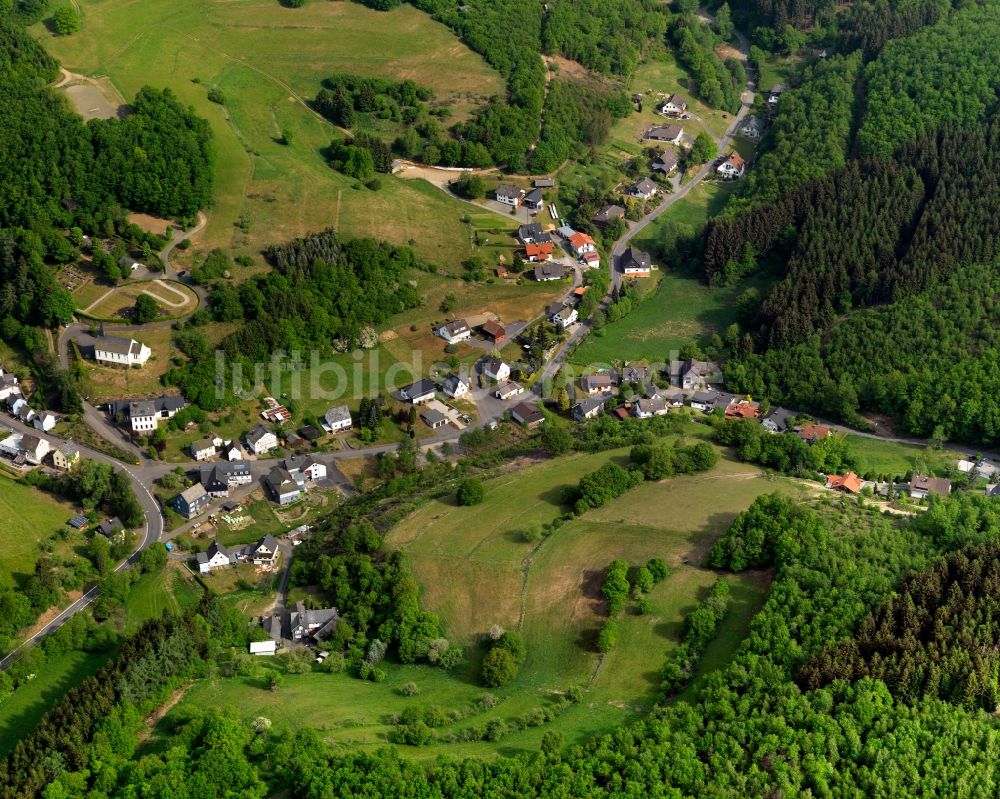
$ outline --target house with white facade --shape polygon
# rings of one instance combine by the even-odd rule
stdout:
[[[448,376],[443,383],[443,390],[445,394],[453,398],[459,398],[467,395],[470,390],[470,386],[467,380],[460,376],[452,374]]]
[[[278,440],[276,434],[262,425],[257,424],[246,434],[245,439],[246,443],[252,452],[257,455],[263,455],[272,450],[278,448]]]
[[[627,187],[626,192],[628,195],[637,199],[648,200],[655,196],[659,190],[658,186],[652,181],[647,178],[643,178]]]
[[[210,573],[215,569],[227,567],[236,563],[237,559],[236,555],[223,545],[214,540],[206,552],[198,553],[196,557],[200,573],[205,574]]]
[[[717,174],[726,179],[737,179],[743,175],[745,170],[745,162],[738,152],[734,151],[716,167]]]
[[[114,336],[101,336],[94,340],[94,359],[100,363],[130,367],[144,365],[152,354],[149,347],[133,339]]]
[[[212,459],[216,453],[216,447],[212,439],[201,439],[193,442],[190,446],[192,457],[197,461],[203,461]]]
[[[668,98],[661,107],[660,111],[663,115],[671,117],[678,117],[685,113],[688,106],[687,102],[678,94],[674,93]]]
[[[496,382],[504,382],[508,380],[510,376],[510,367],[503,360],[496,358],[488,358],[483,363],[483,373],[485,377]]]
[[[439,327],[435,332],[438,336],[442,338],[450,344],[454,344],[471,338],[472,331],[465,319],[457,319],[446,323]]]
[[[495,193],[495,197],[498,202],[515,207],[518,207],[522,202],[525,195],[525,191],[518,187],[508,183],[500,183],[496,188]]]
[[[43,432],[47,432],[53,429],[57,423],[57,417],[53,414],[47,411],[35,415],[35,416],[32,420],[32,424],[34,428]]]
[[[334,433],[351,429],[352,425],[352,420],[350,411],[347,405],[341,405],[330,408],[324,415],[322,425],[327,432]]]
[[[644,277],[649,277],[651,269],[651,259],[649,254],[634,247],[629,247],[623,254],[620,263],[622,271],[626,276],[639,278]]]

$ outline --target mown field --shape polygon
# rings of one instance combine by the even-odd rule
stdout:
[[[4,554],[0,558],[0,580],[6,583],[19,583],[35,572],[35,564],[41,554],[40,543],[54,532],[63,527],[68,520],[79,512],[71,503],[59,501],[45,492],[0,475],[0,550]]]
[[[455,266],[474,251],[461,219],[468,207],[433,186],[383,176],[381,190],[372,191],[329,169],[321,153],[336,131],[307,106],[325,78],[338,70],[394,78],[410,78],[434,90],[437,100],[451,104],[454,120],[464,116],[487,96],[503,92],[502,78],[443,27],[407,4],[384,14],[351,2],[313,2],[300,9],[287,9],[274,0],[241,0],[212,4],[199,0],[152,0],[139,4],[121,0],[83,0],[83,30],[71,37],[53,37],[41,24],[34,29],[49,51],[72,71],[95,76],[107,75],[127,100],[143,86],[168,87],[208,119],[215,133],[218,155],[215,203],[209,211],[209,225],[196,240],[197,247],[230,246],[255,256],[262,245],[333,225],[348,236],[374,235],[401,244],[410,243],[423,257]],[[208,101],[207,91],[217,86],[225,95],[225,106]],[[292,133],[292,145],[280,143],[285,128]]]
[[[160,319],[168,319],[184,316],[194,312],[198,306],[198,297],[192,289],[180,282],[171,280],[157,281],[126,281],[116,288],[104,287],[97,300],[79,308],[89,316],[98,319],[120,319],[124,311],[133,308],[138,297],[142,294],[147,294],[157,301],[160,309]],[[93,284],[89,284],[80,290],[92,288]]]
[[[575,485],[581,474],[610,461],[625,461],[627,450],[597,454],[575,455],[535,465],[488,482],[486,502],[473,508],[459,508],[449,499],[426,504],[401,523],[388,537],[386,547],[406,550],[423,589],[423,604],[441,614],[450,637],[469,646],[470,662],[450,675],[425,666],[391,666],[387,682],[377,685],[348,676],[324,674],[286,675],[277,691],[271,693],[267,676],[207,680],[196,685],[180,705],[230,707],[245,718],[261,715],[293,725],[318,728],[329,742],[345,747],[383,745],[392,727],[390,717],[410,706],[467,712],[484,693],[477,680],[477,637],[494,624],[521,630],[527,644],[528,658],[515,682],[493,692],[499,703],[490,710],[479,709],[440,728],[441,735],[454,734],[459,740],[406,751],[416,759],[536,750],[545,729],[558,730],[573,744],[650,711],[659,686],[659,669],[678,640],[683,619],[717,576],[701,566],[706,548],[755,497],[770,490],[799,491],[791,480],[763,478],[754,467],[723,459],[712,473],[646,484],[606,506],[561,526],[539,544],[524,543],[519,533],[530,522],[549,522],[564,511],[565,488]],[[642,616],[629,609],[621,618],[619,646],[603,657],[594,650],[594,636],[607,611],[598,589],[609,561],[621,557],[636,565],[656,556],[664,557],[675,571],[650,594],[652,613]],[[732,608],[708,652],[702,672],[724,664],[746,634],[750,620],[765,598],[769,575],[758,573],[734,577]],[[554,702],[569,686],[585,686],[585,698],[548,724],[510,734],[493,743],[459,741],[462,729],[494,718],[509,719]],[[409,680],[418,684],[420,695],[405,699],[398,689]]]

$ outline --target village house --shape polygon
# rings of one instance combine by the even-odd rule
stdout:
[[[648,129],[643,133],[643,138],[647,140],[664,142],[679,146],[683,139],[683,129],[678,125],[667,125],[665,126],[655,126]]]
[[[146,434],[157,429],[159,421],[170,419],[186,405],[185,400],[180,396],[172,396],[162,395],[156,398],[141,400],[119,400],[110,402],[107,408],[109,415],[117,423],[130,429],[133,433]]]
[[[402,399],[409,402],[414,405],[420,404],[428,402],[434,398],[436,391],[436,386],[433,381],[425,378],[417,381],[398,390]]]
[[[679,161],[677,155],[671,152],[663,152],[656,157],[652,162],[652,170],[655,172],[660,172],[666,176],[672,175],[677,169]]]
[[[916,499],[925,499],[931,494],[935,494],[942,497],[946,497],[950,495],[951,487],[951,482],[945,479],[922,475],[914,474],[908,484],[910,497]]]
[[[18,406],[14,415],[18,420],[24,424],[30,424],[36,415],[34,410],[26,403],[23,403]]]
[[[501,183],[496,187],[495,194],[495,198],[498,202],[515,207],[519,207],[525,195],[524,190],[518,187],[508,183]]]
[[[508,382],[497,388],[494,394],[497,399],[507,400],[524,393],[524,388],[516,382]]]
[[[47,432],[53,429],[57,423],[57,417],[53,414],[44,410],[43,412],[36,414],[32,420],[32,424],[35,429],[43,432]]]
[[[294,455],[282,461],[282,465],[303,489],[306,481],[313,482],[325,479],[327,475],[327,466],[313,455]]]
[[[110,540],[118,538],[123,533],[125,529],[124,525],[118,517],[112,517],[99,524],[96,531]]]
[[[249,462],[240,460],[234,461],[225,461],[210,465],[200,466],[199,471],[199,480],[209,494],[215,497],[227,497],[232,488],[251,483],[253,479]]]
[[[488,379],[499,383],[507,381],[510,377],[511,372],[510,366],[500,359],[496,358],[487,358],[482,363],[482,373]]]
[[[265,483],[275,501],[282,507],[298,500],[303,492],[303,488],[284,467],[274,466],[263,479]]]
[[[564,266],[559,263],[542,263],[534,267],[534,279],[539,282],[547,282],[565,279],[566,275]]]
[[[347,405],[340,405],[329,408],[326,412],[321,423],[325,431],[329,433],[336,433],[342,431],[351,429],[352,425],[352,420],[350,411]]]
[[[622,255],[620,263],[621,269],[625,276],[636,278],[649,278],[651,270],[651,259],[649,254],[630,246]]]
[[[709,388],[711,383],[722,381],[722,370],[716,363],[691,359],[670,361],[670,378],[671,384],[687,390]]]
[[[550,235],[542,230],[541,225],[537,222],[520,225],[515,237],[522,246],[533,243],[547,243],[551,241]]]
[[[257,423],[245,436],[245,441],[251,452],[258,456],[263,455],[278,447],[278,440],[276,434],[262,425]]]
[[[193,442],[190,446],[192,457],[197,461],[210,460],[216,455],[216,447],[212,439],[200,439]]]
[[[761,422],[762,427],[772,433],[782,433],[787,431],[790,426],[790,420],[795,415],[790,411],[780,408],[773,408]]]
[[[505,340],[506,336],[506,331],[503,325],[494,320],[488,320],[479,328],[484,337],[496,345],[502,344]]]
[[[687,111],[688,104],[680,95],[675,93],[668,98],[661,107],[660,112],[664,115],[670,117],[679,117]]]
[[[659,190],[657,185],[652,181],[647,178],[643,178],[638,181],[630,185],[626,189],[626,194],[634,198],[644,200],[649,200],[657,194]]]
[[[168,504],[182,516],[187,519],[191,519],[203,512],[213,497],[208,493],[203,485],[199,482],[182,491],[170,500]]]
[[[292,609],[285,609],[279,614],[273,614],[262,617],[261,626],[275,643],[284,639],[295,642],[310,641],[318,643],[331,635],[339,622],[340,618],[337,608],[330,608],[307,610],[303,602],[299,600]]]
[[[562,302],[556,302],[549,306],[545,312],[551,322],[561,329],[565,330],[567,328],[578,320],[578,313],[575,308]]]
[[[609,222],[614,219],[624,219],[627,210],[620,206],[612,204],[603,206],[592,218],[593,223],[601,227],[605,226]]]
[[[519,424],[529,429],[534,429],[544,422],[544,415],[540,409],[533,403],[525,401],[517,404],[511,410],[511,418]]]
[[[747,139],[752,141],[756,141],[760,139],[765,131],[766,123],[760,118],[751,116],[746,119],[740,130],[742,136]]]
[[[522,202],[523,205],[534,210],[538,210],[544,206],[544,198],[542,190],[536,187],[527,192],[523,197]]]
[[[572,415],[575,421],[584,421],[595,417],[600,414],[604,408],[607,401],[607,397],[598,397],[585,399],[575,404],[572,409]]]
[[[449,420],[444,414],[434,408],[429,408],[421,412],[421,418],[427,426],[433,429],[437,429],[447,424]]]
[[[435,333],[450,344],[454,344],[471,338],[471,329],[467,322],[463,319],[457,319],[446,323],[437,329]]]
[[[670,411],[665,401],[661,396],[657,395],[652,397],[640,399],[634,404],[634,410],[636,418],[649,418],[666,414]]]
[[[464,378],[458,375],[452,374],[447,377],[443,383],[443,390],[446,395],[456,399],[464,396],[468,394],[470,390],[470,385]]]
[[[21,396],[18,377],[6,371],[0,366],[0,400],[6,400],[11,396]]]
[[[735,399],[729,402],[725,410],[725,417],[731,419],[756,419],[759,414],[759,404],[746,399],[739,400]]]
[[[24,434],[21,439],[20,446],[20,450],[27,462],[32,465],[40,465],[45,456],[49,453],[51,446],[49,440],[30,434]]]
[[[585,375],[580,378],[580,387],[586,394],[593,395],[608,392],[614,388],[616,384],[615,376],[609,372],[599,372],[589,375]]]
[[[53,464],[56,468],[64,470],[71,468],[80,458],[80,452],[78,447],[71,441],[66,441],[52,451],[53,460]]]
[[[575,232],[568,239],[570,245],[577,256],[581,256],[587,253],[591,253],[597,250],[596,244],[593,238],[587,234],[582,232]]]
[[[553,244],[545,242],[537,244],[530,243],[525,246],[525,259],[529,262],[544,262],[551,261],[553,257],[554,248]]]
[[[669,387],[660,393],[667,405],[672,408],[680,408],[684,406],[688,399],[688,395],[679,388],[675,387]]]
[[[856,494],[860,492],[863,486],[863,482],[859,476],[852,472],[849,472],[844,475],[827,475],[826,488],[852,494]]]
[[[100,363],[130,367],[144,365],[152,354],[149,347],[133,339],[113,336],[99,336],[94,343],[94,359]]]
[[[279,556],[279,542],[273,535],[267,534],[257,542],[246,547],[239,555],[241,560],[252,562],[256,566],[270,568],[276,564]]]
[[[601,264],[601,259],[599,253],[595,251],[591,252],[587,252],[582,254],[580,258],[580,262],[589,268],[599,268]]]
[[[650,382],[650,371],[648,367],[644,366],[635,366],[626,364],[622,369],[622,384],[635,384],[642,387],[647,386]]]
[[[716,170],[719,175],[726,179],[736,179],[740,177],[744,174],[745,166],[745,162],[738,152],[734,151],[717,166]]]
[[[233,565],[237,562],[237,556],[226,547],[217,541],[213,541],[206,551],[197,553],[196,559],[200,573],[205,574],[211,573],[215,569],[227,567]]]
[[[691,396],[690,404],[692,409],[701,411],[705,413],[711,413],[715,408],[720,398],[719,392],[710,389],[708,390],[699,390],[694,392]]]
[[[830,436],[832,432],[828,427],[821,425],[811,423],[803,424],[796,428],[796,432],[798,437],[810,445],[823,440]]]

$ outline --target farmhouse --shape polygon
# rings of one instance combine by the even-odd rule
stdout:
[[[683,137],[683,129],[678,125],[667,125],[665,126],[654,126],[645,131],[643,138],[647,140],[667,142],[676,146],[681,144]]]
[[[468,324],[464,319],[457,319],[443,325],[435,331],[437,335],[445,340],[450,344],[454,344],[463,341],[468,340],[471,336],[471,329]]]
[[[559,263],[543,263],[535,266],[534,271],[534,279],[539,282],[544,282],[560,280],[566,277],[565,269],[563,265]]]
[[[658,193],[658,188],[656,184],[647,178],[643,178],[627,187],[626,192],[629,196],[639,199],[646,200],[650,199]]]
[[[68,469],[79,460],[80,456],[79,448],[71,441],[67,441],[52,451],[54,466],[59,469]]]
[[[128,366],[143,366],[151,355],[149,347],[133,339],[113,336],[101,336],[94,341],[94,357],[96,361],[113,365]]]
[[[509,382],[499,387],[498,387],[494,393],[495,397],[502,400],[507,400],[524,393],[524,388],[515,382]]]
[[[506,335],[506,331],[503,325],[493,320],[489,320],[482,325],[480,329],[483,335],[489,340],[498,345],[504,342]]]
[[[276,434],[262,425],[257,424],[246,434],[245,439],[246,443],[252,452],[257,455],[262,455],[278,447],[278,440]]]
[[[537,210],[544,205],[544,198],[541,188],[536,187],[526,193],[522,199],[522,204],[529,208]]]
[[[582,421],[596,417],[603,409],[607,401],[607,397],[586,398],[572,407],[572,414],[575,421]]]
[[[414,405],[424,403],[434,399],[436,388],[434,382],[428,379],[422,379],[414,383],[399,389],[399,393],[402,399],[409,402]]]
[[[544,415],[538,407],[533,403],[525,401],[514,406],[511,410],[511,418],[516,422],[529,429],[537,427],[544,422]]]
[[[537,244],[530,243],[525,246],[525,257],[528,262],[546,262],[552,260],[554,248],[551,243],[546,242]]]
[[[330,433],[334,433],[351,429],[352,425],[351,413],[347,405],[333,406],[325,413],[321,423],[324,429]]]
[[[298,499],[302,493],[302,488],[285,467],[275,466],[264,478],[265,483],[275,501],[282,506],[290,504]]]
[[[421,412],[421,418],[427,426],[433,429],[437,429],[447,424],[449,420],[444,414],[434,408],[429,408]]]
[[[508,380],[511,372],[510,366],[500,359],[496,358],[488,358],[482,362],[482,370],[485,377],[496,382],[503,382]]]
[[[580,385],[582,390],[586,393],[592,395],[607,392],[614,388],[616,383],[614,375],[609,372],[600,372],[589,375],[586,375],[580,378]]]
[[[496,188],[495,193],[495,197],[498,202],[515,207],[519,207],[525,195],[524,190],[518,187],[508,183],[500,183]]]
[[[627,210],[620,206],[612,204],[603,206],[592,218],[591,221],[598,226],[603,227],[609,222],[614,219],[624,219]]]
[[[630,246],[623,254],[620,262],[622,271],[627,276],[640,278],[650,276],[651,266],[651,259],[649,254]]]
[[[914,474],[909,483],[909,494],[911,498],[922,499],[927,498],[931,493],[943,497],[949,496],[951,489],[951,483],[947,479]]]
[[[856,494],[861,491],[864,482],[854,472],[849,472],[844,475],[828,475],[826,483],[826,488],[852,494]]]
[[[470,389],[470,385],[464,378],[458,375],[452,374],[447,377],[443,383],[443,390],[445,394],[453,398],[459,398],[468,394]]]
[[[658,395],[648,398],[644,398],[635,403],[634,411],[637,418],[649,418],[667,414],[669,410],[664,399]]]
[[[209,494],[201,483],[195,483],[171,499],[168,504],[186,519],[190,519],[200,514],[211,501],[213,497]]]
[[[671,152],[665,152],[658,155],[652,162],[652,169],[668,176],[672,175],[677,170],[678,164],[678,159],[677,155]]]
[[[267,534],[256,543],[248,546],[241,552],[236,553],[240,559],[250,561],[256,566],[271,567],[275,564],[279,556],[279,542],[273,535]]]
[[[597,248],[594,239],[586,233],[580,232],[575,232],[568,240],[575,254],[581,256],[586,253],[595,252]]]
[[[665,101],[660,110],[665,116],[673,117],[677,117],[685,113],[688,106],[686,102],[680,95],[675,93]]]
[[[743,175],[745,168],[745,162],[738,152],[734,151],[717,166],[716,170],[719,175],[726,179],[737,179]]]
[[[251,483],[253,479],[249,462],[243,461],[224,461],[216,464],[202,466],[199,470],[199,479],[206,491],[214,497],[228,497],[231,488]]]
[[[215,456],[216,448],[212,439],[201,439],[193,442],[190,446],[192,457],[197,461],[209,460]]]

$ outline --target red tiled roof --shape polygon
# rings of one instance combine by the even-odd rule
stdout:
[[[857,493],[861,490],[863,482],[854,472],[849,472],[844,475],[829,475],[827,479],[826,487],[830,489],[841,490],[851,493]]]

